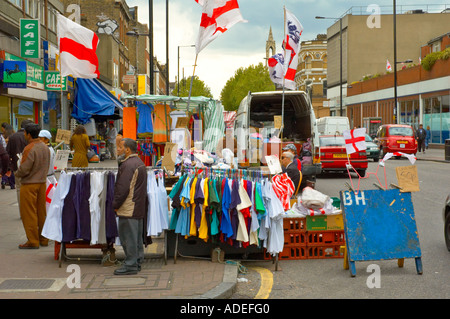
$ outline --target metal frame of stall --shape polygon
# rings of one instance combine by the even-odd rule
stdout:
[[[61,268],[62,262],[67,260],[80,261],[102,261],[102,258],[90,258],[78,256],[69,256],[67,253],[67,248],[74,249],[98,249],[107,248],[109,244],[100,244],[92,245],[85,241],[81,240],[68,243],[64,242],[59,243],[55,242],[55,258],[58,256],[59,268]],[[64,171],[113,171],[118,170],[118,168],[110,167],[99,167],[77,168],[73,167],[64,169]],[[162,234],[164,237],[164,246],[162,254],[155,254],[149,257],[151,258],[163,258],[166,266],[167,264],[167,235],[165,229]],[[147,167],[147,169],[154,170],[163,170],[162,168],[154,167]],[[59,252],[60,253],[56,254],[56,249],[59,245]],[[166,177],[163,175],[164,181]],[[144,254],[144,258],[146,257]]]

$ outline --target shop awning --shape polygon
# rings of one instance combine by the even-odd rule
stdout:
[[[99,120],[117,119],[121,118],[120,114],[123,107],[122,103],[112,94],[96,79],[83,79],[79,78],[76,80],[75,91],[75,95],[73,111],[71,115],[74,118],[82,124],[87,123],[92,118]]]

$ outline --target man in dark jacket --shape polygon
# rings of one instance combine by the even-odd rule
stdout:
[[[15,186],[17,194],[17,201],[19,205],[19,214],[20,212],[20,190],[21,182],[20,178],[16,177],[16,175],[18,168],[17,161],[18,163],[18,154],[21,154],[28,143],[25,138],[24,130],[27,125],[34,123],[30,120],[23,120],[21,123],[21,129],[9,137],[6,150],[9,156],[11,168],[15,177]]]
[[[290,152],[282,152],[281,162],[283,173],[287,173],[288,177],[292,180],[296,191],[300,181],[300,172],[298,168],[294,162],[293,163],[294,158],[294,154]]]
[[[124,137],[118,150],[118,155],[124,153],[125,158],[120,164],[115,184],[113,206],[119,219],[119,237],[126,256],[122,267],[114,271],[114,275],[127,275],[136,274],[140,269],[140,264],[144,258],[143,236],[144,226],[144,220],[147,213],[147,173],[146,166],[138,156],[137,151],[137,145],[136,141]]]

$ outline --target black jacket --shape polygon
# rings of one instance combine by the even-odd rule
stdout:
[[[283,173],[287,173],[288,176],[292,181],[294,185],[296,192],[299,183],[300,181],[300,173],[295,163],[293,162],[292,162],[286,167],[288,168],[283,168]]]

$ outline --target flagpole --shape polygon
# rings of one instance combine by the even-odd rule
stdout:
[[[196,65],[197,67],[197,62],[198,54],[196,54],[194,65],[193,74],[191,78],[189,94],[188,98],[187,107],[187,112],[189,112],[190,101],[191,97],[193,82],[194,77],[195,73]]]
[[[281,136],[281,143],[283,138],[284,124],[284,114],[285,94],[285,78],[286,72],[285,68],[286,62],[286,43],[284,46],[284,63],[285,65],[283,67],[283,82],[282,105],[282,114],[281,133],[280,138]],[[286,39],[286,11],[285,6],[283,6],[284,14],[284,42]]]

